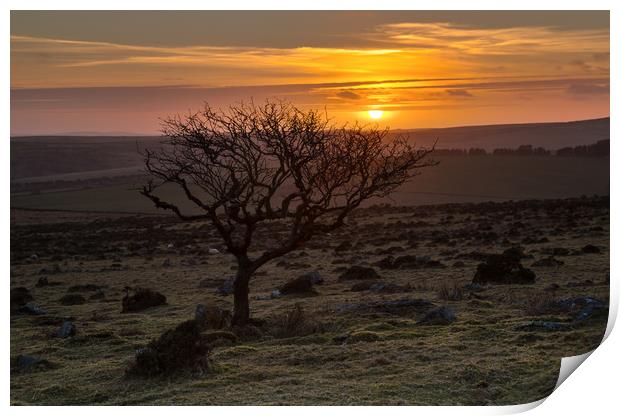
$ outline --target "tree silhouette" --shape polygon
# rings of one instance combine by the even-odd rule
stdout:
[[[419,169],[437,164],[427,158],[434,148],[415,148],[402,137],[388,138],[388,129],[368,128],[357,125],[336,127],[323,113],[313,110],[303,111],[288,102],[268,102],[262,105],[246,104],[233,105],[224,111],[215,111],[206,104],[204,110],[185,117],[176,116],[163,121],[164,148],[144,151],[146,169],[152,178],[140,191],[159,208],[172,211],[183,220],[209,220],[220,234],[229,252],[236,257],[238,266],[234,284],[234,298],[233,325],[245,325],[249,319],[249,282],[255,271],[267,262],[300,247],[313,236],[329,232],[343,225],[346,217],[366,199],[388,195],[404,182],[420,173]],[[285,219],[289,227],[288,236],[261,253],[254,255],[250,252],[254,233],[259,223]],[[200,214],[185,214],[176,203],[162,200],[155,191],[164,183],[174,184],[182,189],[184,196],[198,208]]]

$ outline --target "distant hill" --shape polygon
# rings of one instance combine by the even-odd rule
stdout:
[[[141,148],[158,146],[159,137],[139,136],[29,136],[11,138],[11,180],[83,172],[102,171],[96,175],[116,174],[119,172],[128,173],[128,168],[139,169],[144,161],[137,151],[137,146]],[[490,150],[498,148],[516,148],[520,145],[528,144],[553,150],[565,147],[591,144],[601,140],[610,138],[610,118],[570,122],[474,126],[433,129],[399,130],[393,133],[407,132],[415,142],[421,145],[430,145],[438,138],[438,148],[455,148],[459,149],[475,147]]]
[[[394,131],[394,133],[408,133],[417,144],[424,145],[430,145],[438,138],[437,148],[455,148],[459,149],[475,147],[490,150],[498,148],[516,148],[520,145],[527,144],[552,150],[556,150],[563,147],[592,144],[600,140],[610,139],[610,117],[606,118],[567,122],[470,126],[448,128],[401,130]]]

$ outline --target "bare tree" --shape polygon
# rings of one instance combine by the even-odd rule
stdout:
[[[245,325],[249,319],[249,282],[255,271],[269,261],[298,248],[315,235],[329,232],[343,225],[345,217],[368,198],[386,196],[409,179],[419,174],[419,169],[437,164],[427,158],[434,148],[414,148],[403,138],[387,138],[388,129],[366,128],[358,125],[337,127],[322,113],[314,110],[304,111],[287,102],[268,102],[264,105],[244,104],[232,106],[225,111],[215,111],[206,105],[203,111],[184,117],[177,116],[163,121],[164,148],[144,152],[146,168],[153,178],[140,192],[153,201],[156,207],[172,211],[183,220],[209,220],[223,239],[229,252],[235,256],[238,264],[234,287],[233,325]],[[261,253],[250,256],[253,235],[259,223],[283,219],[291,225],[288,237]],[[155,194],[157,187],[166,183],[176,184],[198,209],[199,215],[184,214],[177,204],[165,201]]]

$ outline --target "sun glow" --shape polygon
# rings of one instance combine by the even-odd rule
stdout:
[[[381,119],[384,113],[382,110],[370,110],[369,109],[368,114],[371,119]]]

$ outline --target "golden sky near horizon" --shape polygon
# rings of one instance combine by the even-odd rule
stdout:
[[[283,98],[301,106],[324,108],[339,122],[359,121],[403,128],[574,120],[609,116],[609,12],[179,12],[11,12],[11,131],[13,135],[73,132],[104,132],[155,133],[158,129],[158,117],[199,109],[204,100],[216,107],[247,99]]]

